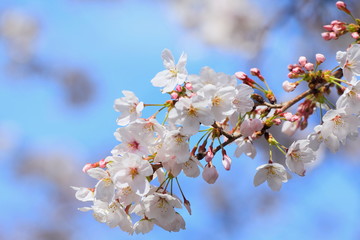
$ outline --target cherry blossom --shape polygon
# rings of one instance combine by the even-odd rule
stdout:
[[[139,155],[128,153],[126,153],[122,156],[114,156],[109,158],[111,158],[109,166],[109,171],[112,175],[113,180],[114,184],[118,187],[125,187],[130,186],[133,191],[140,195],[144,195],[149,192],[150,188],[150,184],[146,177],[153,174],[153,170],[149,162],[142,159]]]
[[[254,186],[258,186],[266,181],[267,181],[269,187],[274,191],[278,191],[282,188],[282,183],[286,183],[291,177],[291,176],[286,170],[283,165],[276,163],[269,163],[260,166],[256,169],[257,171],[254,178]]]
[[[169,112],[169,120],[173,122],[182,126],[182,132],[188,135],[192,135],[198,132],[201,123],[206,126],[212,125],[214,122],[209,106],[210,106],[210,101],[199,96],[195,96],[191,98],[180,98],[178,102],[176,103],[174,108]]]
[[[305,176],[305,163],[310,163],[314,161],[315,161],[316,157],[315,153],[309,146],[310,142],[311,141],[303,139],[305,140],[299,140],[293,143],[289,148],[286,155],[286,164],[289,169],[297,174],[301,176]]]
[[[336,59],[339,63],[341,68],[343,69],[343,73],[345,77],[347,80],[351,80],[354,76],[360,76],[360,44],[353,44],[346,52],[338,51],[336,55]]]
[[[166,69],[166,70],[159,72],[151,81],[152,85],[156,87],[164,87],[162,90],[163,93],[170,92],[174,89],[176,85],[184,83],[186,79],[187,75],[187,71],[185,67],[187,59],[187,55],[183,53],[182,54],[177,64],[175,65],[174,59],[172,54],[170,50],[166,49],[162,51],[162,54],[163,64]]]
[[[144,107],[144,106],[143,102],[139,102],[139,100],[132,91],[122,91],[125,97],[120,98],[115,100],[114,107],[115,111],[121,112],[121,115],[118,117],[117,122],[118,125],[124,126],[135,120],[142,115],[141,114],[141,113]]]

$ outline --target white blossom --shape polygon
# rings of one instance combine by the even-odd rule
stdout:
[[[240,132],[242,135],[242,136],[246,137],[250,136],[255,132],[259,131],[263,128],[264,124],[263,123],[260,119],[255,118],[253,119],[247,119],[242,122],[240,128]]]
[[[120,188],[130,186],[133,191],[140,195],[144,195],[149,192],[150,188],[150,184],[146,177],[153,174],[153,170],[149,162],[143,159],[139,156],[135,154],[127,153],[122,156],[117,157],[117,156],[110,157],[112,162],[108,164],[109,166],[109,171],[111,174],[113,181],[116,186]]]
[[[236,108],[233,106],[232,101],[234,98],[236,91],[234,87],[232,86],[228,86],[221,88],[217,88],[216,86],[212,85],[207,85],[202,89],[202,93],[205,98],[210,98],[211,100],[211,110],[214,116],[214,119],[219,122],[221,122],[226,119],[225,118],[230,116],[235,112]]]
[[[159,72],[151,81],[152,85],[156,87],[163,87],[162,91],[163,93],[170,92],[177,86],[175,85],[180,85],[184,83],[186,79],[187,75],[187,71],[185,67],[187,59],[187,55],[183,53],[182,54],[177,64],[175,65],[174,59],[172,54],[170,50],[166,49],[164,49],[162,53],[163,64],[166,69],[166,70]]]
[[[347,114],[360,114],[360,81],[356,80],[356,77],[353,77],[352,84],[353,85],[345,89],[344,93],[339,97],[336,103],[336,107],[337,109],[344,108]]]
[[[254,92],[254,90],[249,86],[245,84],[240,84],[236,86],[236,93],[232,101],[233,106],[236,108],[236,113],[240,114],[244,114],[250,111],[251,111],[254,106],[254,103],[252,99],[251,100],[251,96]]]
[[[343,69],[343,73],[346,79],[350,81],[353,77],[354,76],[360,76],[360,44],[354,44],[349,48],[348,48],[346,52],[338,51],[336,55],[336,59],[339,63],[341,68]]]
[[[115,188],[113,181],[112,181],[108,172],[100,168],[92,168],[87,171],[88,175],[100,181],[95,185],[94,195],[95,199],[101,200],[105,202],[110,202],[113,200]]]
[[[117,112],[121,112],[121,115],[118,117],[117,122],[118,125],[124,126],[135,120],[139,117],[140,117],[144,106],[143,102],[139,102],[139,100],[132,91],[122,91],[122,92],[125,97],[120,98],[115,100],[114,107],[114,108]]]
[[[194,178],[199,176],[200,172],[199,167],[200,164],[196,157],[191,156],[188,161],[182,164],[182,168],[184,173],[186,176]]]
[[[166,226],[174,221],[177,216],[176,215],[175,208],[182,208],[181,201],[177,198],[171,195],[166,193],[161,193],[155,192],[147,196],[143,199],[141,203],[137,204],[133,210],[133,212],[139,215],[139,216],[143,215],[147,218],[156,220],[161,226]]]
[[[256,170],[257,170],[257,172],[254,177],[254,186],[257,186],[267,181],[269,187],[274,191],[278,191],[281,189],[282,183],[289,181],[287,180],[291,178],[291,176],[285,169],[283,165],[276,163],[270,163],[259,166]]]
[[[202,97],[198,96],[195,96],[191,98],[180,98],[178,102],[176,103],[174,108],[169,112],[169,120],[173,122],[182,126],[182,132],[188,135],[192,135],[197,133],[201,124],[208,126],[214,123],[214,117],[213,117],[209,107],[210,105],[210,101]]]
[[[252,142],[249,138],[239,137],[241,138],[236,139],[235,142],[237,146],[236,150],[235,151],[235,155],[236,157],[240,157],[243,153],[249,157],[253,159],[256,155],[256,150]]]
[[[357,130],[360,124],[360,119],[353,115],[347,113],[345,109],[344,108],[340,108],[340,109],[333,110],[329,110],[323,117],[323,125],[321,133],[323,138],[325,139],[329,138],[332,134],[336,137],[337,137],[340,142],[344,142],[347,136],[355,132],[357,132]]]
[[[90,188],[78,187],[70,187],[73,188],[75,190],[76,190],[75,196],[78,200],[83,201],[94,201],[94,190],[88,189]]]
[[[153,229],[154,223],[154,221],[150,219],[145,218],[140,220],[134,224],[134,229],[136,233],[137,234],[141,233],[144,234],[149,232]]]
[[[155,160],[157,162],[162,162],[162,163],[174,160],[176,163],[180,164],[185,162],[189,160],[190,155],[189,146],[189,141],[188,143],[189,136],[183,134],[181,130],[181,128],[173,130],[171,130],[166,132],[164,138],[162,146],[161,146],[156,155]]]
[[[309,146],[310,141],[308,140],[299,140],[294,142],[290,145],[290,146],[286,154],[286,164],[289,169],[297,174],[301,176],[305,176],[305,163],[310,163],[316,160],[316,156],[314,151]]]
[[[133,233],[133,228],[131,220],[129,215],[127,215],[125,211],[118,202],[115,201],[110,203],[105,202],[98,200],[96,200],[91,208],[85,207],[86,208],[81,208],[78,210],[85,211],[93,210],[93,215],[96,220],[100,222],[105,223],[110,227],[113,228],[117,226],[119,226],[122,230],[131,234]]]

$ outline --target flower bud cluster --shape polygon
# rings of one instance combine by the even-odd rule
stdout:
[[[323,28],[328,31],[326,32],[324,32],[320,35],[322,36],[324,40],[335,40],[346,33],[347,33],[347,30],[346,23],[338,20],[334,20],[328,25],[324,25]]]

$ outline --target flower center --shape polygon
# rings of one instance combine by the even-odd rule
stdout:
[[[138,169],[139,168],[130,168],[130,174],[133,180],[135,177],[135,176],[139,174]]]
[[[339,115],[335,116],[332,120],[334,122],[335,126],[342,126],[344,122],[341,116]]]
[[[173,78],[177,77],[178,72],[177,69],[173,68],[175,69],[171,69],[169,70],[172,75]]]
[[[191,105],[189,109],[188,110],[188,115],[192,117],[197,117],[197,109]]]
[[[222,100],[219,96],[215,96],[212,100],[212,105],[215,106],[219,106],[221,104]]]
[[[141,145],[136,141],[135,140],[133,141],[128,143],[128,147],[133,150],[135,150],[139,149],[139,145]]]

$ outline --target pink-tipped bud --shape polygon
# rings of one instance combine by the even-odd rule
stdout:
[[[214,157],[213,149],[212,146],[210,146],[206,154],[205,158],[206,162],[208,162],[212,161],[212,160]]]
[[[354,32],[350,34],[352,35],[351,36],[355,39],[356,39],[356,40],[360,38],[360,36],[358,32]]]
[[[287,81],[284,81],[282,85],[283,89],[287,92],[291,92],[294,91],[294,90],[298,84],[296,83],[292,83],[286,80]]]
[[[344,23],[338,20],[333,20],[332,22],[331,20],[331,25],[340,25]]]
[[[290,120],[291,122],[295,122],[300,120],[300,117],[297,115],[293,115]]]
[[[324,25],[323,28],[328,31],[332,31],[333,27],[333,25]]]
[[[177,85],[175,89],[176,89],[177,92],[181,92],[182,90],[182,86],[181,85]]]
[[[179,95],[177,92],[172,92],[170,95],[172,99],[178,99]]]
[[[250,71],[253,76],[257,76],[260,75],[260,70],[257,68],[251,68]]]
[[[240,80],[246,80],[248,78],[247,74],[246,74],[243,72],[236,72],[235,75],[235,77],[239,79]]]
[[[340,10],[346,12],[344,13],[350,14],[350,12],[347,8],[346,4],[342,1],[337,1],[336,3],[336,7]]]
[[[280,125],[281,124],[281,120],[279,119],[273,119],[273,121],[272,122],[276,125]]]
[[[288,78],[292,79],[297,77],[297,74],[293,73],[294,72],[289,72],[288,74]]]
[[[316,60],[317,64],[319,64],[323,63],[326,59],[324,55],[322,54],[318,54],[320,53],[316,54]]]
[[[257,68],[251,68],[250,71],[253,76],[257,76],[260,80],[264,81],[264,77],[262,76],[259,69]]]
[[[291,117],[292,119],[293,114],[289,112],[286,112],[282,114],[287,121],[290,121]]]
[[[322,33],[321,34],[322,38],[327,41],[330,40],[331,40],[330,35],[330,33],[328,32],[324,32]]]
[[[207,164],[206,164],[202,173],[202,176],[205,181],[210,184],[214,184],[216,181],[219,175],[214,165],[210,162]]]
[[[304,65],[308,62],[307,61],[306,57],[302,56],[298,58],[300,59],[298,60],[300,65],[302,66],[306,66]]]
[[[185,85],[185,88],[190,91],[193,90],[192,84],[189,82],[188,81]]]
[[[191,206],[190,202],[186,199],[184,199],[184,205],[190,215],[191,215],[192,211],[191,210]]]
[[[105,168],[107,163],[109,162],[105,159],[101,159],[99,162],[99,167],[101,168]]]
[[[333,28],[333,32],[338,35],[339,34],[343,31],[343,26],[339,25],[335,25]]]
[[[227,155],[225,150],[222,150],[223,157],[222,159],[222,163],[226,171],[227,169],[227,171],[230,170],[232,161],[232,159]]]
[[[300,67],[296,67],[292,69],[292,72],[296,74],[300,74],[304,72],[303,71]]]
[[[304,66],[307,71],[313,71],[314,69],[314,64],[312,63],[306,63],[305,66]]]
[[[334,39],[334,40],[338,38],[335,32],[331,32],[330,31],[329,36],[330,39]]]
[[[85,174],[88,170],[93,168],[93,165],[91,163],[87,163],[87,165],[86,163],[82,170]]]

